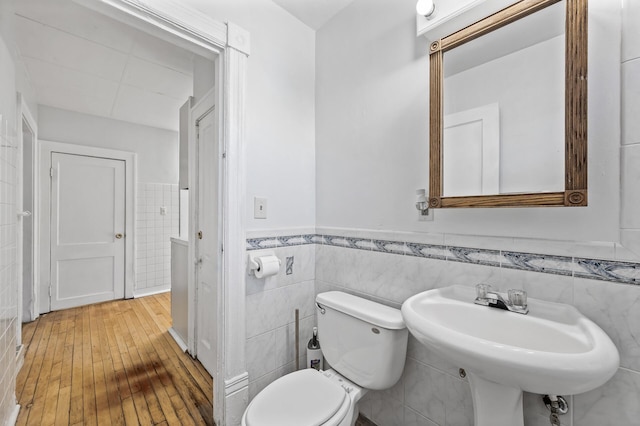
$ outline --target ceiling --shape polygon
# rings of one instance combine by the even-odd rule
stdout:
[[[178,131],[178,111],[193,91],[193,54],[78,5],[69,0],[21,0],[15,2],[16,12],[16,42],[35,90],[39,104],[171,130]]]
[[[176,131],[178,131],[178,109],[192,93],[194,54],[88,9],[69,0],[16,0],[16,43],[36,93],[38,104]],[[272,0],[312,29],[319,28],[354,0]]]
[[[323,26],[343,9],[355,0],[272,0],[277,4],[286,10],[312,29],[317,30]]]

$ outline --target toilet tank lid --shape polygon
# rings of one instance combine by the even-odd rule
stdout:
[[[316,297],[316,302],[324,307],[328,307],[380,327],[387,329],[404,329],[406,326],[402,317],[400,310],[387,306],[346,293],[338,291],[329,291],[331,292],[319,293]]]

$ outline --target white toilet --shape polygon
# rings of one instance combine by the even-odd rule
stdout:
[[[242,426],[353,426],[358,416],[358,403],[368,390],[380,390],[390,388],[399,380],[403,371],[406,355],[408,332],[399,310],[341,292],[334,291],[318,294],[316,298],[319,337],[325,359],[333,369],[319,372],[313,369],[300,370],[281,377],[270,384],[251,401],[242,418]]]

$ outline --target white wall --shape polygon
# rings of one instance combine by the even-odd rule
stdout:
[[[17,171],[16,171],[18,147],[15,128],[16,118],[15,73],[15,63],[8,46],[5,42],[4,35],[0,35],[0,311],[1,315],[0,328],[0,395],[0,424],[10,424],[15,413],[16,404],[15,397],[16,355],[16,334],[18,286],[17,259],[18,254],[16,205],[17,189]],[[7,24],[7,16],[11,14],[6,5],[0,5],[0,29]]]
[[[247,0],[235,1],[213,0],[189,0],[185,2],[220,21],[230,21],[248,30],[251,37],[251,53],[248,63],[246,116],[247,200],[247,229],[270,229],[286,227],[306,227],[315,225],[315,166],[314,125],[315,33],[291,15],[269,0]],[[264,220],[253,219],[253,196],[263,196],[268,198],[268,218]]]
[[[435,211],[434,222],[418,222],[415,207],[415,189],[428,187],[428,42],[415,36],[415,1],[356,0],[317,33],[316,85],[317,225],[374,229],[587,241],[619,241],[619,163],[618,154],[619,132],[619,50],[611,47],[620,45],[619,12],[611,2],[596,0],[590,2],[591,24],[589,31],[589,208],[445,209]]]
[[[313,327],[317,324],[314,305],[315,281],[315,245],[301,244],[303,236],[299,235],[295,236],[285,233],[280,241],[281,246],[273,249],[247,251],[251,255],[260,256],[271,252],[283,262],[277,275],[259,279],[252,275],[247,276],[246,300],[247,324],[246,364],[249,377],[249,398],[253,399],[262,389],[278,378],[295,370],[295,310],[299,308],[299,344],[299,368],[304,368],[306,361],[306,345],[312,334]],[[260,238],[260,234],[249,233],[249,238]],[[293,245],[285,246],[287,241],[294,241]],[[299,232],[309,235],[304,229]]]
[[[39,139],[134,152],[138,154],[137,161],[138,182],[178,184],[179,150],[178,133],[172,131],[140,125],[44,106],[38,106],[38,121]]]

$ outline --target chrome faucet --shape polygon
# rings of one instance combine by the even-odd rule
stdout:
[[[506,301],[502,294],[493,290],[491,286],[487,284],[476,284],[476,298],[474,302],[476,304],[505,310],[521,314],[527,314],[529,311],[527,305],[527,295],[525,291],[516,289],[512,289],[508,290],[508,297]]]

